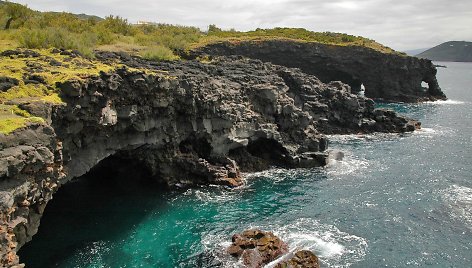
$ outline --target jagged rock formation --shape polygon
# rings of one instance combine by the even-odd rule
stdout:
[[[260,268],[284,254],[288,252],[288,245],[272,233],[254,229],[256,230],[247,230],[239,234],[232,235],[232,245],[228,247],[227,252],[234,257],[241,258],[244,265],[249,268]]]
[[[400,117],[393,112],[374,109],[372,100],[350,93],[350,86],[337,82],[325,84],[313,76],[305,74],[298,70],[243,58],[220,58],[209,64],[194,62],[150,62],[122,55],[103,53],[98,55],[103,62],[119,58],[126,67],[94,77],[69,81],[59,84],[65,104],[57,105],[23,104],[23,108],[35,115],[45,117],[50,124],[34,124],[7,135],[0,134],[0,264],[8,267],[20,264],[15,252],[36,233],[43,210],[55,191],[64,183],[85,173],[102,160],[110,156],[138,161],[156,181],[172,187],[196,184],[217,184],[236,186],[243,184],[240,171],[262,170],[274,165],[290,168],[324,166],[328,160],[327,141],[323,133],[394,132],[412,131],[420,126],[418,122]],[[145,68],[147,72],[135,70],[131,67]]]
[[[361,90],[361,85],[365,85],[365,95],[370,98],[390,101],[413,102],[446,99],[445,94],[441,91],[435,76],[437,71],[430,60],[395,54],[387,54],[363,47],[357,46],[343,46],[331,45],[309,42],[299,42],[287,40],[268,40],[264,41],[254,41],[226,42],[214,43],[190,52],[188,56],[192,58],[207,55],[239,55],[294,68],[300,68],[303,72],[314,75],[324,82],[339,81],[350,85],[353,91],[357,92]],[[422,82],[428,83],[428,88],[422,87]]]
[[[308,268],[319,268],[319,261],[317,256],[312,252],[308,250],[301,250],[294,252],[288,252],[288,245],[278,237],[271,232],[267,232],[256,229],[249,229],[251,230],[246,230],[239,234],[234,234],[232,237],[232,243],[226,250],[230,255],[241,260],[245,267],[252,268],[259,268],[272,262],[277,261],[275,268],[295,268],[299,267]]]
[[[56,191],[61,181],[64,177],[62,161],[62,143],[56,139],[54,131],[50,126],[40,125],[32,125],[26,128],[16,131],[14,135],[4,136],[0,134],[0,256],[0,267],[7,267],[13,266],[19,263],[16,251],[23,245],[31,239],[38,229],[41,216],[48,201],[52,198],[52,194]]]

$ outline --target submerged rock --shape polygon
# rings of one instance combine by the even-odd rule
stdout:
[[[257,229],[247,230],[239,234],[232,235],[232,245],[226,250],[229,254],[235,257],[241,258],[244,265],[250,268],[259,268],[269,263],[287,252],[288,248],[286,244],[271,232],[266,232]]]

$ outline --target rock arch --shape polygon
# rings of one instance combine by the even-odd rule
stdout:
[[[293,68],[300,68],[303,72],[317,76],[322,82],[327,83],[334,81],[341,81],[351,86],[353,92],[357,92],[360,84],[364,84],[366,88],[365,95],[370,98],[392,101],[413,102],[446,99],[445,95],[441,90],[436,79],[436,69],[430,60],[416,58],[394,53],[383,53],[369,48],[358,46],[345,46],[331,45],[312,42],[298,42],[287,40],[267,40],[265,41],[244,41],[233,43],[229,41],[211,44],[193,51],[189,57],[195,57],[202,54],[213,55],[239,55]],[[422,79],[430,83],[430,90],[425,93],[420,86]]]

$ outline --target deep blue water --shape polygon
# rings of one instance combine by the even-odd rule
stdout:
[[[472,267],[472,63],[440,63],[449,66],[438,70],[439,83],[450,100],[442,102],[418,104],[381,104],[423,122],[423,130],[412,134],[398,135],[330,136],[330,147],[346,151],[344,161],[334,162],[324,169],[298,170],[273,170],[247,176],[247,186],[232,190],[214,186],[188,190],[184,192],[163,192],[158,188],[130,182],[133,178],[119,178],[119,174],[94,174],[63,187],[47,208],[39,233],[20,253],[21,258],[30,267],[239,267],[235,261],[223,253],[233,233],[252,227],[273,231],[289,243],[291,249],[304,248],[312,250],[319,256],[324,267]]]

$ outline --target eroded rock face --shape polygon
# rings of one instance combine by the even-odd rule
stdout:
[[[298,42],[283,40],[270,40],[266,41],[244,41],[235,43],[225,42],[212,44],[192,52],[189,56],[192,58],[201,55],[225,56],[232,55],[239,55],[294,68],[300,68],[303,72],[314,75],[326,83],[333,81],[341,81],[350,85],[354,92],[360,92],[362,83],[365,87],[365,95],[370,98],[392,101],[413,102],[446,99],[445,95],[441,90],[436,79],[436,69],[430,60],[394,54],[386,54],[367,48],[355,46],[339,46],[308,42]],[[429,88],[422,88],[422,82],[426,82]]]
[[[227,252],[234,257],[241,258],[244,265],[250,268],[257,268],[262,267],[282,255],[288,252],[288,247],[285,243],[272,233],[255,229],[253,230],[247,230],[239,234],[232,235],[232,245],[228,247]]]
[[[21,106],[34,115],[46,115],[49,125],[32,125],[8,135],[0,135],[0,263],[7,267],[20,263],[15,252],[36,233],[43,210],[55,191],[64,183],[87,172],[100,161],[112,155],[124,159],[131,158],[142,163],[156,181],[171,186],[187,186],[197,184],[220,184],[234,187],[242,184],[241,171],[254,171],[266,169],[273,165],[290,168],[323,166],[328,162],[327,141],[323,133],[367,133],[376,131],[393,132],[413,131],[418,122],[399,117],[393,112],[374,109],[372,100],[352,94],[350,87],[339,82],[323,83],[314,76],[305,74],[298,70],[238,57],[220,58],[209,64],[194,62],[153,62],[107,53],[98,57],[105,61],[111,57],[119,57],[125,66],[144,68],[147,72],[123,68],[86,79],[69,81],[58,85],[62,90],[64,104],[44,107],[39,103]]]
[[[7,136],[0,134],[0,255],[0,267],[17,266],[19,262],[16,252],[22,245],[31,240],[32,236],[37,232],[42,214],[48,201],[52,198],[53,193],[57,190],[60,182],[65,176],[62,167],[62,143],[56,139],[54,131],[51,127],[42,125],[33,125]]]

